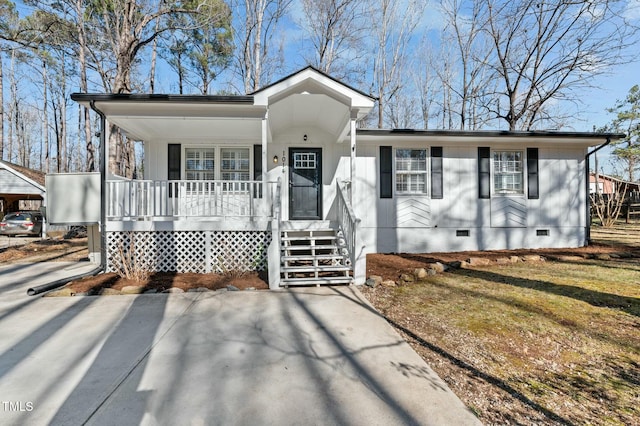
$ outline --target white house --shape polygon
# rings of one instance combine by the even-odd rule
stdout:
[[[94,109],[102,116],[103,160],[110,125],[116,125],[129,137],[144,142],[144,180],[128,180],[105,172],[103,161],[101,234],[107,270],[116,262],[119,249],[135,251],[152,269],[199,272],[268,268],[271,289],[289,285],[360,282],[365,279],[366,254],[377,252],[421,252],[583,246],[587,239],[588,148],[623,137],[618,134],[546,132],[397,130],[361,129],[357,124],[374,108],[375,99],[309,66],[248,96],[193,96],[126,94],[74,94],[71,98]]]

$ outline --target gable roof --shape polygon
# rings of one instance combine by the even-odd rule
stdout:
[[[6,161],[0,159],[0,168],[5,169],[37,186],[42,190],[45,190],[45,173],[38,171]]]

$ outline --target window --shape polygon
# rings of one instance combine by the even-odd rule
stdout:
[[[248,148],[221,148],[221,180],[240,181],[246,181],[250,180],[250,156]]]
[[[493,185],[495,194],[524,194],[523,161],[523,151],[494,151],[493,156]]]
[[[215,175],[214,163],[215,157],[215,150],[212,148],[186,148],[185,153],[186,160],[185,167],[185,175],[187,180],[215,180]]]
[[[316,153],[294,153],[294,169],[316,169]]]
[[[395,158],[396,194],[426,194],[427,190],[427,151],[424,149],[396,149]]]

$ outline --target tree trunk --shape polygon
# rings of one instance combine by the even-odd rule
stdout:
[[[48,84],[46,60],[44,58],[42,61],[43,89],[43,124],[42,128],[43,134],[42,140],[43,140],[45,156],[44,163],[44,169],[45,173],[49,173],[50,162],[49,153],[49,133],[48,110]]]
[[[4,159],[4,104],[3,99],[4,101],[3,74],[3,55],[1,50],[0,53],[0,161]]]
[[[80,70],[80,88],[82,92],[87,93],[88,91],[86,53],[87,45],[84,15],[83,0],[76,0],[76,14],[78,21],[78,55]],[[89,108],[82,106],[82,115],[84,127],[84,135],[86,147],[86,170],[90,172],[95,171],[95,148],[93,145],[93,138],[91,126],[91,121]]]

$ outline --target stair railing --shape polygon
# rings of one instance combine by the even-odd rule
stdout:
[[[282,178],[278,177],[272,197],[272,216],[271,225],[272,239],[268,249],[268,265],[269,285],[270,289],[278,289],[280,284],[281,248],[281,232],[280,232],[282,220],[281,215],[281,194]]]
[[[337,194],[336,198],[337,202],[337,213],[339,226],[343,233],[350,257],[352,268],[355,267],[357,252],[356,254],[357,237],[357,233],[361,220],[355,216],[346,187],[349,182],[342,182],[342,184],[336,179],[337,190]]]

